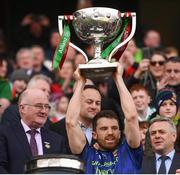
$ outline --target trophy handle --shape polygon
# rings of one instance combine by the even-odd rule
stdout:
[[[130,14],[131,17],[132,15],[132,27],[130,35],[125,39],[127,40],[125,40],[121,43],[119,44],[113,49],[108,58],[108,61],[111,62],[111,59],[112,57],[118,50],[120,48],[130,41],[134,35],[136,28],[136,14],[137,13],[133,12],[128,14]],[[125,15],[125,13],[121,13],[121,17],[124,17]],[[128,17],[127,15],[126,17]]]
[[[63,20],[73,20],[73,16],[71,15],[67,16],[69,17],[65,16],[58,16],[58,22],[59,32],[62,37],[63,31]],[[77,46],[74,44],[70,42],[69,41],[69,46],[70,46],[81,53],[84,57],[87,64],[88,61],[88,58],[85,52]]]

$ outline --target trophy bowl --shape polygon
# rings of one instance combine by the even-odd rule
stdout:
[[[79,67],[82,75],[95,81],[97,79],[108,79],[116,69],[117,65],[117,63],[111,63],[106,60],[101,58],[101,53],[103,45],[104,44],[109,42],[113,40],[118,34],[121,28],[122,21],[121,18],[121,12],[115,9],[102,7],[94,7],[92,8],[87,8],[79,10],[73,13],[73,25],[75,32],[80,39],[85,42],[89,44],[93,44],[94,48],[94,52],[95,54],[93,59],[91,60],[86,64],[80,64]]]
[[[93,8],[87,8],[79,10],[73,13],[74,18],[73,19],[73,23],[74,29],[78,37],[82,40],[87,43],[92,44],[100,43],[101,45],[105,43],[109,42],[114,39],[117,35],[119,33],[122,21],[121,20],[121,15],[119,11],[115,9],[100,7],[95,7]]]

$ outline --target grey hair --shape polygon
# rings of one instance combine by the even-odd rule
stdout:
[[[38,74],[38,75],[33,76],[30,80],[27,86],[27,88],[30,88],[34,86],[34,83],[35,85],[38,80],[42,80],[46,81],[50,86],[52,83],[51,77],[50,79],[48,76],[42,74]]]
[[[28,52],[32,59],[34,58],[34,55],[30,48],[28,48],[24,47],[24,48],[19,49],[17,53],[16,54],[16,58],[17,62],[21,57],[21,54],[25,52]]]
[[[153,123],[158,122],[167,122],[168,123],[170,127],[172,132],[175,133],[177,132],[176,127],[172,120],[169,118],[163,116],[157,115],[156,117],[151,120],[150,121],[149,129]]]
[[[26,90],[22,92],[19,97],[18,101],[18,105],[21,105],[22,101],[25,101],[27,104],[28,100],[28,91]]]

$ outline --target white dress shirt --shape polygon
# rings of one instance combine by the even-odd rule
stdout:
[[[39,128],[35,130],[37,131],[37,132],[35,136],[36,141],[38,149],[38,155],[43,155],[43,148],[41,134],[40,128]],[[30,145],[30,136],[31,138],[30,134],[26,133],[30,130],[32,130],[27,125],[21,118],[21,123],[23,127],[27,137],[29,143]]]

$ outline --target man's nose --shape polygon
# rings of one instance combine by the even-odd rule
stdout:
[[[155,138],[159,138],[160,136],[160,134],[158,132],[155,134]]]
[[[173,71],[171,71],[170,76],[173,77],[175,76],[175,72]]]
[[[108,134],[112,134],[113,132],[111,128],[108,128]]]
[[[97,108],[98,107],[96,103],[95,102],[92,104],[92,108]]]

